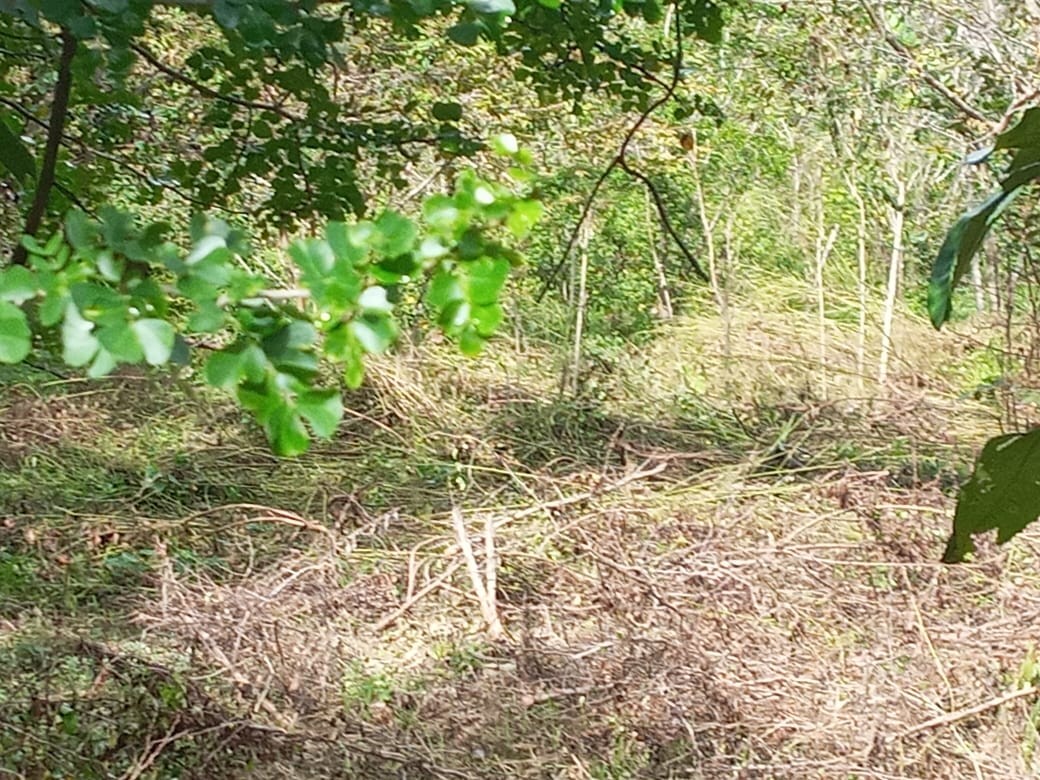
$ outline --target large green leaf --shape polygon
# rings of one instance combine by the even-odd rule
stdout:
[[[985,446],[976,464],[974,473],[961,490],[956,509],[952,533],[943,556],[944,563],[960,562],[974,550],[973,535],[997,529],[997,543],[1005,542],[1021,531],[1040,516],[1040,428],[1027,433],[1003,435],[990,440]]]
[[[0,272],[0,300],[12,302],[19,305],[32,298],[37,294],[38,287],[36,273],[23,266],[13,266]]]
[[[1018,149],[1030,147],[1040,147],[1040,107],[1034,107],[1027,110],[1016,124],[998,136],[994,148],[999,149]]]
[[[77,367],[85,365],[94,358],[98,351],[100,346],[97,339],[92,332],[95,325],[83,318],[75,304],[70,302],[67,306],[62,328],[63,354],[63,360],[70,366]]]
[[[516,10],[513,0],[467,0],[467,5],[472,9],[478,13],[485,14],[494,14],[499,13],[510,14],[514,14]]]
[[[308,422],[316,435],[323,438],[329,438],[334,434],[343,415],[344,410],[340,393],[334,390],[315,390],[301,394],[297,400],[297,408],[299,412]]]
[[[0,363],[17,363],[23,360],[29,353],[31,348],[32,336],[25,314],[19,307],[5,301],[0,303]]]
[[[940,328],[951,316],[953,290],[969,269],[972,259],[980,247],[991,226],[1001,211],[1009,204],[1015,193],[1001,190],[991,195],[987,200],[961,217],[949,231],[933,265],[927,296],[927,304],[931,322],[936,328]]]
[[[964,214],[949,231],[933,265],[928,292],[928,310],[933,325],[938,329],[948,320],[952,312],[952,298],[953,290],[969,269],[971,262],[994,223],[1022,189],[1035,180],[1040,179],[1040,163],[1032,163],[1013,170],[1002,183],[1000,190],[994,193],[981,204]]]

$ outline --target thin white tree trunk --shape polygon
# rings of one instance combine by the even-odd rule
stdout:
[[[657,250],[657,242],[653,227],[656,223],[649,191],[646,191],[647,239],[656,277],[660,319],[671,320],[674,315],[665,267],[660,254]]]
[[[702,185],[699,168],[699,148],[696,131],[692,131],[693,149],[686,155],[694,180],[694,189],[704,240],[710,288],[721,315],[725,315],[725,304],[721,294],[717,270],[717,260],[713,234],[715,222],[708,218],[706,201]]]
[[[878,382],[882,387],[887,384],[889,373],[889,364],[893,348],[892,340],[895,308],[897,299],[903,255],[903,237],[905,220],[906,184],[899,176],[893,176],[896,192],[895,200],[890,209],[890,223],[892,238],[892,246],[890,258],[888,280],[882,318],[882,340],[878,368]]]
[[[865,202],[859,190],[856,178],[856,168],[845,177],[848,190],[857,208],[857,287],[859,311],[858,316],[858,327],[856,351],[856,363],[857,383],[861,393],[865,391],[866,365],[867,309],[868,296],[867,275],[867,255],[866,238],[867,234]]]
[[[821,208],[821,216],[817,241],[816,257],[814,278],[815,284],[818,321],[819,340],[820,386],[821,398],[826,400],[828,396],[827,350],[826,313],[825,305],[824,270],[826,262],[835,244],[839,229],[839,225],[834,225],[826,239],[823,234],[824,228]]]
[[[970,267],[970,277],[974,298],[975,308],[978,313],[983,313],[986,309],[986,303],[985,290],[978,253],[972,259]]]
[[[581,225],[578,240],[578,263],[572,357],[568,383],[571,391],[578,392],[581,373],[581,353],[587,303],[588,251],[591,216]]]
[[[723,348],[724,362],[727,378],[731,375],[730,368],[732,357],[732,317],[731,298],[733,274],[736,252],[734,244],[734,231],[735,211],[730,211],[725,228],[724,237],[723,268],[721,269],[723,281],[720,297],[723,308],[722,314],[723,324]]]

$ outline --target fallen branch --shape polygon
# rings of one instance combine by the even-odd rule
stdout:
[[[374,631],[381,632],[394,623],[427,595],[448,580],[463,563],[460,561],[454,561],[439,575],[433,579],[407,599],[394,611],[380,620],[374,627]]]
[[[1030,685],[1030,686],[978,704],[936,717],[890,737],[886,738],[885,743],[892,743],[931,729],[952,724],[997,708],[1017,699],[1040,693],[1040,688]]]
[[[600,486],[584,492],[520,510],[496,522],[488,521],[485,527],[485,539],[491,534],[509,523],[544,512],[579,504],[637,481],[660,474],[667,468],[668,461],[661,461],[652,467],[635,471],[606,486]],[[395,610],[378,621],[373,628],[376,632],[380,632],[392,625],[420,601],[447,581],[464,562],[457,560],[451,563],[443,572],[409,597]],[[456,545],[445,552],[447,556],[460,551],[460,546]],[[453,521],[456,514],[462,515],[456,507],[453,511]],[[466,543],[471,544],[470,540],[466,536]]]
[[[485,582],[481,575],[465,525],[462,513],[457,506],[453,506],[452,511],[453,525],[457,541],[465,563],[491,638],[496,639],[502,637],[503,629],[497,614],[494,596],[489,593],[489,586],[492,582]],[[493,547],[488,553],[487,567],[490,581],[494,565],[494,552]],[[487,522],[488,538],[493,534],[493,523]]]

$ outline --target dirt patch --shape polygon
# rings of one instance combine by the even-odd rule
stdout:
[[[15,467],[29,454],[39,449],[48,449],[67,443],[84,446],[105,427],[105,414],[98,402],[92,402],[91,398],[68,395],[43,397],[15,389],[0,395],[0,466]]]

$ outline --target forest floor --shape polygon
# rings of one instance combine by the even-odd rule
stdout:
[[[92,385],[27,371],[4,374],[0,402],[0,776],[34,778],[1015,778],[1036,776],[1037,664],[1033,656],[1040,616],[1037,533],[1027,533],[1003,549],[984,544],[972,564],[940,565],[955,492],[981,442],[998,429],[998,399],[977,396],[993,359],[956,336],[901,322],[890,388],[881,393],[859,379],[854,335],[834,327],[821,354],[811,320],[735,311],[727,335],[715,317],[669,324],[655,342],[583,377],[578,398],[558,393],[558,358],[536,344],[497,342],[485,358],[465,362],[435,343],[377,364],[336,439],[293,461],[277,460],[238,410],[183,381],[129,374]],[[474,583],[490,580],[498,603],[483,610]]]

